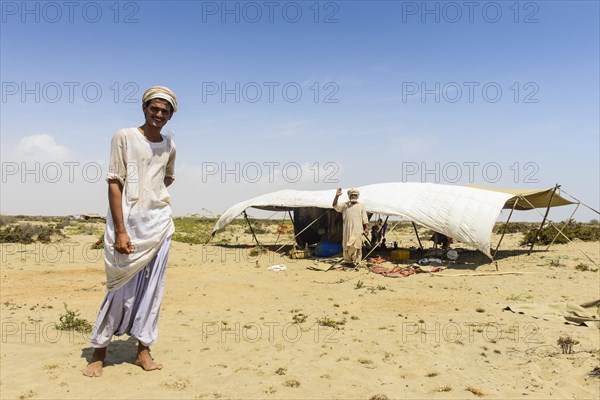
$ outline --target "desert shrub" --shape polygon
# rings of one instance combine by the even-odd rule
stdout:
[[[330,327],[336,329],[340,329],[341,326],[345,325],[346,321],[345,317],[341,320],[335,320],[329,317],[330,316],[326,316],[320,319],[317,319],[317,323],[321,326]]]
[[[60,228],[54,225],[35,225],[27,223],[22,224],[16,224],[0,228],[0,243],[18,243],[29,244],[38,241],[44,243],[50,243],[53,235],[64,236]]]
[[[54,227],[47,227],[47,229],[39,229],[37,232],[37,241],[44,243],[48,243],[51,241],[51,237],[53,230],[54,232]]]
[[[567,236],[573,235],[573,237],[579,239],[583,241],[596,241],[600,240],[600,225],[587,224],[583,223],[576,223],[573,227],[569,226],[566,230],[568,231]]]
[[[292,378],[290,378],[285,381],[285,386],[293,388],[299,387],[301,383],[296,379]]]
[[[370,397],[369,400],[389,400],[388,396],[384,394],[377,394]]]
[[[579,341],[574,339],[570,336],[562,336],[557,340],[557,344],[561,347],[562,354],[571,354],[573,345],[576,345],[580,343]]]
[[[203,244],[208,242],[213,227],[216,221],[214,218],[194,217],[178,217],[173,219],[175,227],[175,232],[172,236],[172,240],[185,243],[196,244]]]
[[[256,257],[260,255],[268,252],[268,249],[262,246],[255,246],[249,250],[248,255],[251,257]]]
[[[98,225],[96,221],[92,220],[79,220],[75,222],[66,224],[66,232],[70,235],[87,235],[96,236],[101,228]],[[63,225],[60,221],[58,225]]]
[[[262,221],[257,221],[253,222],[251,221],[252,225],[252,229],[253,229],[255,234],[265,234],[270,233],[267,223]],[[249,225],[245,231],[245,233],[251,234],[252,232]]]
[[[292,318],[294,322],[294,323],[301,324],[305,322],[308,316],[302,313],[296,313]]]
[[[571,218],[562,233],[566,236],[560,235],[559,234],[554,243],[569,243],[565,236],[572,240],[577,239],[584,241],[596,241],[600,240],[600,225],[589,224],[574,221]],[[551,226],[546,226],[541,231],[536,243],[542,245],[546,245],[550,244],[558,232],[557,229]],[[537,231],[537,227],[526,232],[520,244],[523,245],[530,243],[535,237]],[[563,225],[559,224],[555,226],[559,229]]]
[[[596,272],[598,271],[598,269],[592,268],[588,265],[584,263],[579,263],[579,264],[575,266],[575,270],[583,272],[587,271]]]
[[[549,226],[542,229],[539,235],[535,241],[538,245],[549,245],[557,234],[557,230],[550,226]],[[537,228],[534,228],[524,233],[524,235],[519,245],[526,245],[532,243],[532,242],[536,236]],[[559,235],[553,243],[559,244],[568,243],[568,241],[563,235]]]
[[[92,326],[89,321],[78,317],[80,314],[78,310],[74,311],[68,309],[67,303],[64,303],[66,313],[59,316],[60,323],[55,324],[55,328],[58,330],[75,331],[83,333],[88,333],[92,331]]]
[[[0,215],[0,227],[3,226],[10,225],[16,222],[16,218],[14,216]]]
[[[510,222],[507,224],[503,223],[501,224],[497,224],[494,228],[494,232],[498,234],[508,234],[515,233],[526,232],[531,229],[534,224],[523,222]]]
[[[98,240],[93,244],[92,244],[91,248],[96,250],[99,249],[104,249],[104,233],[102,233],[98,238]]]
[[[56,228],[61,229],[65,228],[65,227],[70,225],[71,224],[71,220],[67,218],[63,218],[63,219],[59,221],[56,225]]]
[[[21,228],[17,225],[13,225],[0,229],[0,243],[21,243],[28,244],[33,242],[32,236],[28,229]]]

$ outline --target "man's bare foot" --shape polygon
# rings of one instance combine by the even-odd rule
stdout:
[[[163,368],[162,364],[156,363],[151,356],[149,347],[144,346],[140,343],[138,346],[138,351],[135,364],[142,368],[146,371],[159,370]]]
[[[83,372],[83,375],[90,377],[101,377],[102,373],[103,365],[106,354],[106,348],[96,348],[93,354],[92,359]]]

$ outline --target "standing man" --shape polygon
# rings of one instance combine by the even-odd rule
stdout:
[[[162,365],[155,362],[150,354],[150,347],[156,343],[158,336],[158,319],[164,287],[170,240],[174,227],[170,202],[171,198],[166,188],[174,182],[175,145],[172,138],[161,134],[162,129],[177,110],[176,96],[170,89],[156,85],[145,92],[142,99],[142,106],[145,122],[141,127],[120,129],[112,138],[109,170],[107,177],[109,206],[104,242],[104,247],[107,293],[101,306],[91,336],[91,346],[95,349],[91,361],[83,372],[87,377],[101,377],[107,348],[113,335],[127,334],[139,340],[136,364],[147,371],[161,369]]]
[[[342,193],[342,189],[338,188],[332,204],[333,208],[342,214],[343,220],[343,252],[344,262],[356,265],[362,260],[362,234],[367,230],[368,222],[368,218],[364,204],[358,203],[359,191],[353,188],[348,190],[349,201],[338,205],[338,198]]]

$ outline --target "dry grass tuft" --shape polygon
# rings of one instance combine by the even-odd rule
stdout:
[[[370,397],[369,400],[389,400],[389,398],[384,394],[377,394]]]
[[[285,381],[284,385],[291,388],[295,388],[300,386],[300,382],[296,379],[292,378],[290,378]]]
[[[452,391],[452,387],[449,385],[443,385],[445,386],[441,386],[436,389],[437,392],[448,392]]]
[[[467,385],[465,389],[478,397],[482,397],[485,396],[485,393],[480,389],[471,385]]]

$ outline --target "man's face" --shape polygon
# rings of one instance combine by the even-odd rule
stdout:
[[[165,100],[159,99],[152,99],[147,106],[143,104],[143,110],[147,124],[160,129],[170,120],[172,116],[170,103]]]
[[[356,194],[352,194],[349,196],[350,202],[354,203],[358,202],[358,197],[360,197]]]

